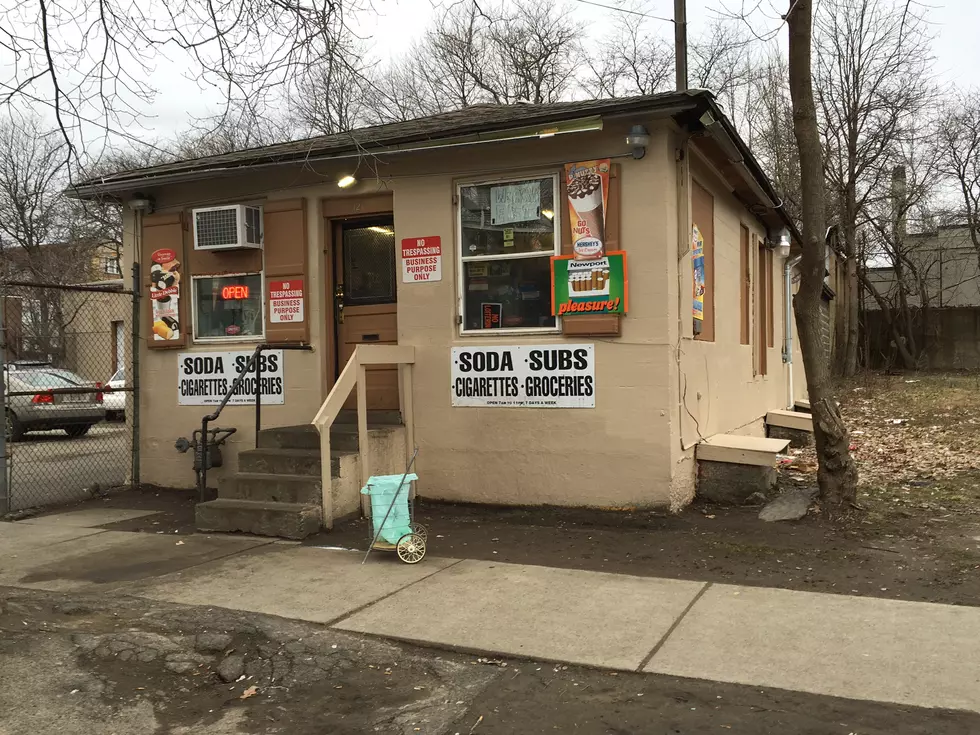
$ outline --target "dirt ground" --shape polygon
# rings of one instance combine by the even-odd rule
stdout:
[[[888,705],[652,675],[614,673],[530,661],[492,660],[389,643],[268,616],[164,603],[112,595],[62,594],[0,587],[0,733],[20,735],[57,732],[61,735],[227,735],[233,733],[287,733],[291,735],[343,735],[375,732],[390,735],[500,735],[548,733],[690,735],[712,732],[793,735],[966,735],[980,731],[980,715]]]
[[[861,474],[860,509],[842,521],[828,522],[816,508],[801,522],[769,524],[757,519],[758,507],[725,508],[696,503],[680,514],[653,512],[620,513],[549,508],[514,508],[418,503],[417,518],[430,528],[429,552],[438,555],[645,575],[969,605],[980,605],[980,375],[920,375],[898,376],[869,375],[843,386],[839,394]],[[106,527],[160,533],[192,533],[194,496],[189,492],[150,488],[86,502],[105,506],[159,510],[158,514]],[[306,540],[308,544],[366,549],[366,524],[357,521]],[[780,471],[782,487],[815,484],[815,460],[811,449],[793,454],[794,463]]]

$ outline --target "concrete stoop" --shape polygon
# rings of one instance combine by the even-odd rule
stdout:
[[[775,468],[778,454],[786,449],[790,441],[783,439],[754,437],[735,435],[714,435],[699,443],[696,450],[697,466],[697,496],[713,502],[726,505],[736,505],[766,499],[776,487],[777,475]]]
[[[199,531],[222,532],[240,532],[293,539],[301,539],[318,531],[321,525],[322,492],[320,442],[315,427],[306,425],[261,430],[257,448],[239,453],[239,472],[219,480],[217,499],[195,506],[196,525]],[[331,429],[331,490],[335,521],[360,514],[360,463],[356,425],[338,422]],[[369,438],[375,475],[395,470],[388,468],[399,441],[404,442],[404,428],[391,422],[390,412],[383,412],[380,421],[372,414],[369,425]],[[344,413],[340,420],[351,418]]]

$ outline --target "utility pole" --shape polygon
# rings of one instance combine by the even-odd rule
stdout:
[[[675,49],[675,59],[676,91],[686,91],[688,87],[687,54],[687,35],[686,0],[675,0],[674,5]]]

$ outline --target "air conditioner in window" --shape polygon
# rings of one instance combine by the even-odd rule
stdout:
[[[194,227],[194,249],[199,250],[261,249],[263,240],[262,223],[262,208],[257,206],[237,205],[226,205],[217,207],[199,208],[192,211]]]

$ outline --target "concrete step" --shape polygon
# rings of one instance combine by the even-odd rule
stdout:
[[[319,506],[312,505],[219,498],[215,500],[199,504],[195,508],[196,524],[198,531],[223,532],[240,532],[291,539],[301,539],[319,531],[321,517]]]
[[[258,439],[258,448],[265,449],[319,450],[320,444],[319,432],[311,425],[280,427],[260,431]],[[337,421],[331,428],[331,450],[357,451],[358,447],[356,412],[351,422],[343,421],[348,416],[339,416]],[[389,422],[392,416],[384,416],[385,421],[374,421],[370,416],[375,412],[369,412],[368,431],[376,434],[385,433],[401,427],[401,423]]]
[[[368,410],[367,417],[369,427],[378,426],[398,426],[402,425],[401,413],[397,410]],[[357,413],[356,409],[342,409],[338,414],[335,425],[352,424],[356,425],[357,421]]]
[[[322,500],[320,477],[297,475],[274,475],[254,473],[239,473],[219,480],[218,493],[219,498],[309,505],[320,505]]]
[[[319,450],[298,449],[260,448],[251,450],[246,450],[239,453],[239,472],[272,475],[298,475],[320,477],[321,473],[321,459]],[[339,459],[332,458],[332,474],[336,477],[339,470]]]

